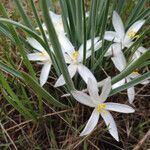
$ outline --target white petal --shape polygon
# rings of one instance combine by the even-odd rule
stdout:
[[[135,91],[134,87],[131,87],[127,89],[128,99],[130,104],[134,101],[135,95]]]
[[[145,20],[140,20],[136,22],[135,22],[128,30],[126,33],[124,41],[124,43],[127,43],[132,40],[128,35],[129,32],[136,32],[137,33],[141,27],[142,27],[145,22]]]
[[[88,41],[87,39],[86,46],[86,60],[91,54],[91,39],[89,39]],[[99,41],[99,37],[95,37],[97,38],[94,38],[94,51],[97,51],[102,45],[102,41]],[[79,48],[79,61],[81,62],[83,59],[83,53],[84,49],[83,48],[83,43]]]
[[[42,56],[41,53],[37,53],[39,52],[35,53],[27,54],[28,59],[31,61],[42,61],[46,60],[46,59],[43,54]]]
[[[135,95],[135,91],[134,87],[131,87],[127,89],[127,91],[128,99],[130,104],[134,101]],[[130,82],[132,80],[128,77],[126,77],[127,82]]]
[[[49,13],[53,22],[56,23],[60,21],[61,19],[61,15],[55,14],[54,12],[50,11],[49,12]]]
[[[113,50],[113,57],[111,57],[112,60],[115,66],[120,72],[125,69],[126,65],[126,60],[124,55],[122,51],[121,50],[120,46],[118,45],[114,45]]]
[[[113,55],[113,50],[112,52],[113,49],[112,44],[108,49],[104,56],[107,57],[108,57]]]
[[[123,39],[125,34],[124,27],[122,20],[116,11],[114,11],[113,14],[112,22],[115,30],[117,33],[117,35],[121,38],[119,39]]]
[[[61,46],[65,53],[66,52],[67,53],[71,56],[72,56],[72,54],[74,51],[74,47],[67,37],[62,34],[59,34],[58,37],[59,41]]]
[[[87,52],[91,47],[91,43],[92,45],[91,40],[92,39],[90,39],[86,41],[86,48]],[[95,39],[94,37],[94,45],[98,42],[99,38],[100,37],[96,37]],[[79,51],[83,51],[83,44],[79,47]]]
[[[108,97],[111,90],[111,79],[109,76],[104,83],[103,87],[102,88],[102,92],[100,96],[100,101],[103,103],[107,98]]]
[[[27,42],[35,49],[41,52],[45,51],[44,50],[43,46],[35,39],[33,38],[27,38]]]
[[[90,96],[82,92],[78,91],[73,91],[71,92],[73,96],[76,100],[82,104],[83,104],[90,107],[95,107],[95,106],[90,97]]]
[[[97,82],[96,79],[90,70],[85,66],[81,64],[78,65],[78,70],[77,68],[78,72],[82,78],[85,82],[87,85],[88,78],[90,78],[96,83]]]
[[[121,86],[125,84],[125,79],[123,79],[121,80],[116,83],[112,85],[112,89],[114,89]]]
[[[141,55],[142,54],[138,51],[137,51],[133,54],[132,59],[132,61],[134,61],[138,59]]]
[[[150,81],[148,80],[144,80],[146,81],[143,81],[139,84],[146,85],[150,83]]]
[[[93,99],[98,100],[99,98],[98,92],[99,90],[98,89],[97,82],[94,81],[90,78],[89,77],[87,84],[87,88],[90,95]]]
[[[43,86],[46,82],[48,78],[51,66],[51,63],[47,62],[47,64],[46,62],[42,68],[40,76],[40,85]]]
[[[88,121],[83,131],[81,132],[80,136],[82,136],[87,135],[93,131],[98,122],[99,118],[99,114],[96,109],[94,109],[91,115],[91,116]]]
[[[124,104],[114,103],[109,102],[104,104],[108,105],[106,107],[107,110],[109,110],[122,113],[133,113],[135,110],[131,107],[127,105]]]
[[[68,71],[69,73],[71,78],[73,78],[73,77],[75,74],[77,70],[77,66],[72,64],[68,66]],[[58,87],[64,85],[65,83],[65,81],[63,75],[60,75],[60,76],[56,82],[54,86],[54,87]]]
[[[148,50],[147,49],[141,46],[142,47],[140,47],[136,50],[142,53],[144,53]]]
[[[106,31],[104,35],[104,39],[108,41],[113,41],[118,43],[119,41],[120,43],[120,40],[117,35],[116,32],[112,31]]]
[[[104,110],[106,111],[105,112],[101,112],[101,115],[104,120],[104,121],[109,129],[109,133],[118,141],[119,141],[119,138],[117,129],[116,124],[112,116],[109,111]]]

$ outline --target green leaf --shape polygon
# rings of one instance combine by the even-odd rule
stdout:
[[[24,8],[23,8],[22,4],[20,0],[14,0],[14,1],[21,16],[26,26],[33,30],[34,30],[34,29],[29,18],[26,13]]]
[[[0,61],[0,69],[7,73],[8,73],[18,78],[22,79],[22,77],[20,73],[20,72],[12,68]]]

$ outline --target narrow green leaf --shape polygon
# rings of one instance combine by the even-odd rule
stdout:
[[[34,30],[34,29],[29,18],[26,13],[24,8],[23,8],[22,4],[20,0],[14,0],[14,1],[21,16],[26,26],[33,30]]]

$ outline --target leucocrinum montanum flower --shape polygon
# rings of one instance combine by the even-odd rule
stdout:
[[[123,53],[120,49],[120,46],[119,45],[114,47],[116,48],[113,51],[113,57],[111,57],[112,60],[116,68],[121,72],[127,67],[127,62],[125,57]],[[113,90],[114,89],[124,84],[126,83],[124,82],[129,82],[134,78],[141,76],[141,75],[138,71],[138,69],[135,69],[132,73],[123,79],[113,85],[112,86]],[[134,101],[135,95],[135,88],[133,87],[131,87],[127,89],[127,92],[129,103],[132,103]],[[144,85],[149,83],[149,81],[147,80],[144,81],[139,84],[144,84]]]
[[[113,55],[112,52],[112,46],[114,47],[120,45],[121,49],[121,50],[125,48],[125,47],[127,48],[132,47],[130,46],[134,43],[133,41],[134,39],[139,37],[139,35],[137,35],[137,33],[143,25],[145,22],[145,20],[139,20],[137,21],[133,24],[131,26],[127,31],[125,34],[125,29],[122,21],[120,17],[116,11],[114,11],[113,14],[112,20],[113,26],[115,30],[116,31],[106,31],[104,37],[104,39],[109,41],[113,41],[116,42],[112,44],[105,55],[105,56],[109,56]],[[135,53],[135,56],[137,52],[141,52],[143,53],[145,52],[145,48],[143,47],[139,47]]]
[[[87,83],[88,78],[93,78],[91,79],[95,80],[95,78],[91,71],[84,65],[82,64],[83,58],[83,44],[80,46],[78,50],[75,50],[74,46],[71,43],[67,37],[63,36],[59,36],[59,41],[61,45],[64,56],[67,64],[69,64],[68,69],[69,73],[71,78],[73,78],[76,73],[78,72],[84,81]],[[91,55],[91,39],[86,41],[86,59],[90,57]],[[97,38],[94,38],[94,50],[96,51],[101,47],[102,43],[99,39],[99,37],[95,37]],[[57,87],[61,86],[65,84],[65,81],[63,75],[61,75],[56,82],[54,86]]]
[[[105,102],[111,90],[111,79],[112,78],[108,77],[105,82],[103,86],[101,95],[99,95],[98,91],[97,82],[96,82],[89,78],[87,84],[89,95],[79,91],[73,91],[72,94],[75,99],[79,102],[87,106],[94,108],[94,109],[91,116],[88,121],[84,129],[81,133],[80,136],[82,136],[87,135],[93,131],[98,122],[100,115],[101,115],[109,129],[110,134],[118,141],[119,141],[118,133],[117,129],[116,124],[112,116],[109,111],[114,111],[124,113],[133,113],[134,111],[135,110],[131,107],[127,105],[123,104],[109,102]]]
[[[29,60],[32,61],[36,61],[39,63],[37,64],[41,64],[43,65],[40,76],[40,85],[43,86],[46,82],[48,78],[52,63],[51,59],[50,59],[49,55],[39,42],[33,38],[27,38],[28,43],[35,49],[34,52],[35,53],[31,53],[27,55]]]

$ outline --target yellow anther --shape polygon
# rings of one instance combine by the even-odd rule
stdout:
[[[78,51],[74,51],[72,54],[72,59],[75,61],[77,61],[79,54],[79,52]]]
[[[98,112],[101,113],[99,112],[104,112],[106,107],[106,104],[105,104],[101,103],[103,104],[98,104],[97,109]]]
[[[139,73],[139,69],[138,68],[136,69],[131,73],[136,74],[138,75]]]
[[[135,71],[131,72],[134,74],[137,74],[138,76],[139,72]]]
[[[132,31],[128,32],[129,39],[130,38],[138,38],[140,36],[135,34],[137,33],[133,31]]]

